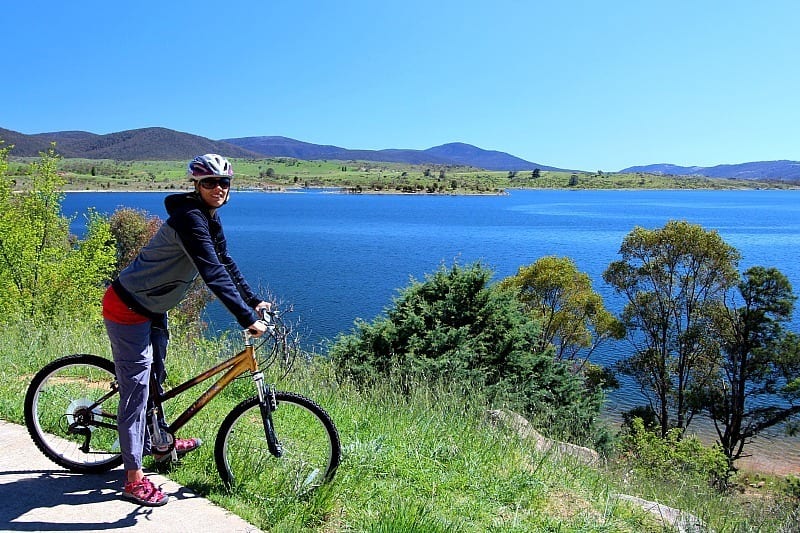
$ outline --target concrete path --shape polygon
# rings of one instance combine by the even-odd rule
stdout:
[[[99,475],[73,474],[52,463],[35,447],[24,426],[0,421],[0,531],[53,531],[110,532],[123,531],[171,533],[190,532],[209,532],[254,533],[260,531],[245,521],[162,476],[148,473],[148,477],[171,498],[166,506],[155,508],[144,507],[119,498],[123,474],[121,468]]]

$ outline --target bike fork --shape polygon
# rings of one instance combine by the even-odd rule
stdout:
[[[259,371],[254,374],[253,378],[257,386],[260,410],[265,432],[265,435],[270,453],[276,457],[281,457],[283,453],[282,447],[276,435],[271,413],[277,409],[277,402],[274,389],[263,382],[263,373]]]

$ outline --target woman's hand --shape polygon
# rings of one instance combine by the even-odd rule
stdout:
[[[247,329],[252,337],[258,338],[262,335],[267,331],[268,326],[264,321],[258,320],[250,325]]]
[[[266,322],[262,320],[258,320],[252,324],[247,328],[252,336],[257,338],[267,331],[268,327],[269,317],[265,317]],[[271,302],[262,301],[253,308],[259,316],[264,316],[264,311],[269,312],[271,309]]]

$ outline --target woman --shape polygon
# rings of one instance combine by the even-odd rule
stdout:
[[[103,314],[113,354],[120,391],[118,415],[119,438],[125,473],[124,497],[143,505],[158,506],[166,504],[168,499],[142,472],[142,456],[151,452],[157,461],[169,459],[171,447],[151,449],[147,415],[150,372],[152,366],[160,389],[166,376],[164,365],[168,340],[166,313],[180,302],[198,273],[213,293],[235,317],[238,323],[259,337],[267,328],[259,319],[259,311],[270,308],[268,304],[255,295],[229,254],[217,210],[228,202],[233,171],[230,162],[216,153],[195,157],[188,165],[188,176],[194,183],[194,192],[170,195],[165,200],[168,218],[153,238],[111,284],[103,299]],[[200,439],[176,439],[173,444],[178,456],[196,449],[201,443]],[[167,426],[161,419],[160,426]]]

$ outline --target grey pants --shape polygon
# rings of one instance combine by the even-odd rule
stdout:
[[[157,324],[150,321],[141,324],[127,325],[105,320],[106,330],[110,340],[120,392],[120,400],[118,410],[118,425],[119,439],[124,468],[128,470],[137,470],[142,468],[142,455],[149,453],[150,441],[146,418],[149,390],[151,366],[154,372],[160,390],[166,376],[164,364],[169,335],[166,326],[166,322]]]

